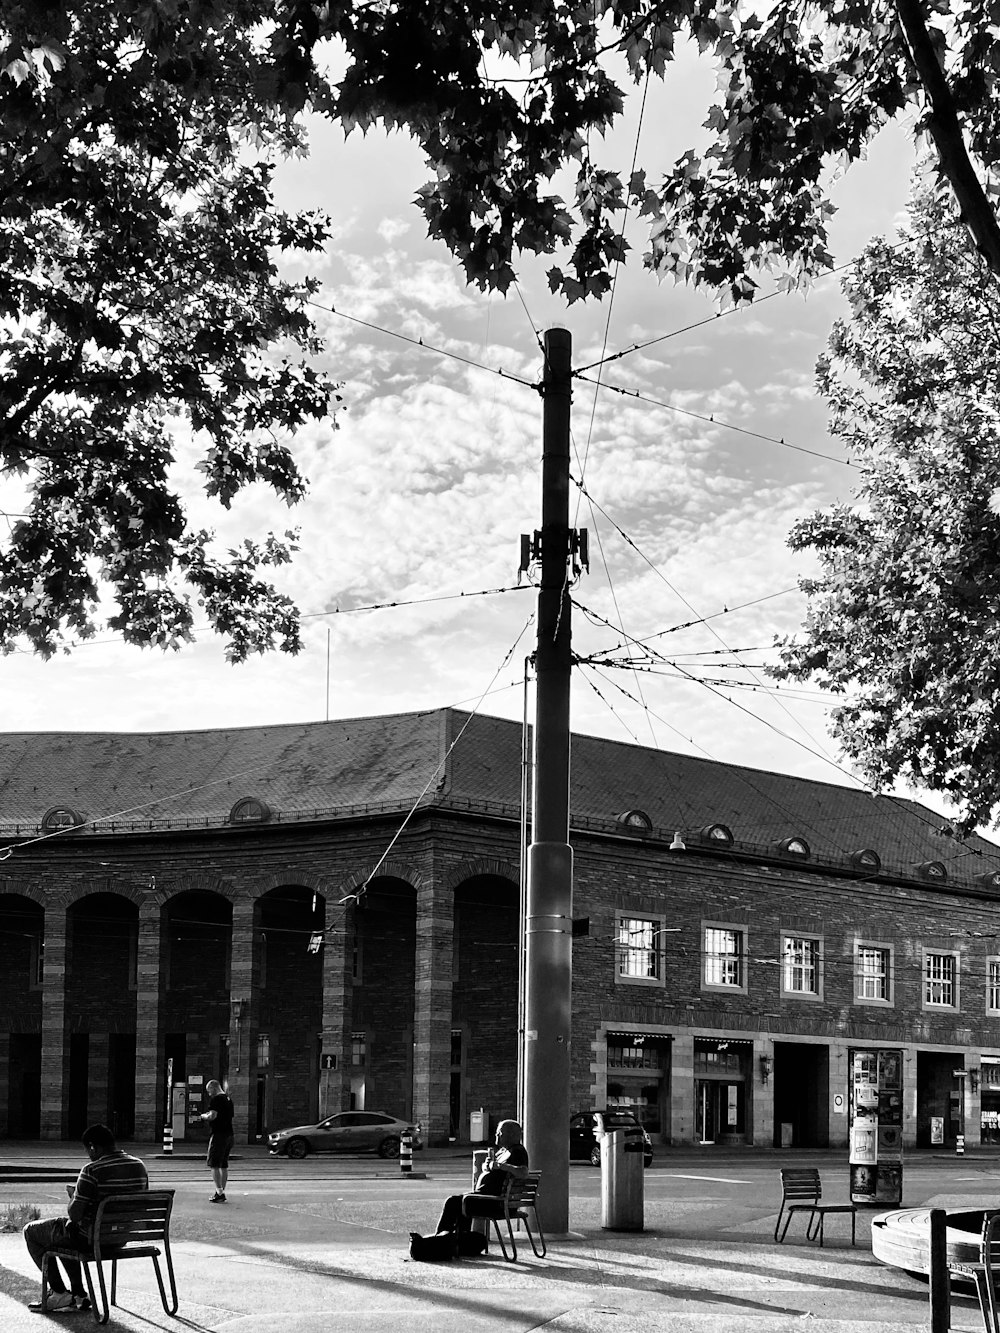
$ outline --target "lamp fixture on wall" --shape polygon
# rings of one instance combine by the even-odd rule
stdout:
[[[246,1001],[241,998],[233,998],[231,1001],[232,1016],[236,1024],[237,1046],[236,1051],[236,1071],[240,1072],[241,1052],[241,1020],[243,1011]]]
[[[772,1066],[772,1057],[763,1053],[759,1058],[759,1063],[760,1075],[762,1084],[768,1084]]]
[[[980,1075],[980,1070],[977,1068],[971,1068],[967,1071],[968,1075],[970,1091],[974,1094],[979,1091]]]

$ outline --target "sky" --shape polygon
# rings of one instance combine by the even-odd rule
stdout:
[[[785,543],[795,519],[849,496],[856,477],[839,442],[828,436],[813,373],[834,319],[847,314],[837,276],[822,278],[807,295],[781,295],[723,315],[710,297],[645,272],[641,222],[626,229],[634,250],[617,277],[613,300],[569,307],[547,291],[547,259],[524,263],[507,297],[471,289],[444,245],[429,241],[412,197],[428,176],[418,149],[402,135],[352,134],[315,122],[308,157],[283,164],[276,179],[282,204],[326,210],[335,228],[325,256],[308,267],[323,282],[316,322],[327,347],[321,364],[343,383],[336,417],[301,431],[293,446],[309,482],[309,497],[291,512],[261,487],[249,491],[225,514],[190,487],[191,442],[179,434],[177,474],[194,523],[213,526],[225,540],[298,526],[302,548],[281,582],[303,612],[304,649],[296,658],[277,653],[234,667],[207,631],[177,654],[128,648],[108,633],[46,663],[21,652],[0,659],[0,731],[155,731],[314,721],[451,706],[517,719],[525,710],[525,660],[533,648],[534,591],[518,574],[519,538],[540,523],[541,333],[557,325],[571,330],[575,367],[614,357],[574,386],[571,472],[587,489],[571,496],[573,523],[589,530],[591,565],[575,588],[573,647],[583,657],[648,639],[663,658],[650,669],[576,667],[571,723],[576,731],[851,785],[825,729],[827,703],[815,690],[775,685],[761,673],[777,637],[795,633],[805,608],[796,581],[812,571]],[[651,177],[699,138],[712,72],[682,55],[667,86],[630,96],[622,123],[604,147],[603,163],[628,172],[636,148]],[[832,250],[838,265],[853,259],[872,236],[892,234],[907,199],[914,147],[905,126],[884,131],[865,161],[833,184]]]

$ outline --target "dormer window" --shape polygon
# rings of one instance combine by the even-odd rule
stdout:
[[[41,828],[43,832],[52,833],[69,830],[80,826],[85,822],[83,816],[73,808],[65,806],[55,806],[49,808],[43,816],[41,822]]]
[[[930,860],[919,864],[916,868],[918,876],[923,879],[942,882],[946,881],[948,877],[946,867],[939,861]]]
[[[731,845],[735,839],[729,827],[721,823],[714,823],[703,827],[699,830],[701,837],[713,843]]]
[[[777,845],[777,850],[783,854],[804,860],[809,859],[811,852],[808,844],[804,838],[796,836],[781,840]]]
[[[634,808],[619,814],[616,818],[617,823],[623,827],[635,832],[644,833],[650,832],[653,826],[651,817],[642,809]]]
[[[850,858],[852,866],[859,870],[876,874],[881,868],[881,861],[877,852],[869,848],[863,848],[853,853]]]
[[[267,823],[271,818],[271,811],[266,803],[256,797],[244,797],[235,803],[230,812],[229,817],[230,824],[242,826]]]

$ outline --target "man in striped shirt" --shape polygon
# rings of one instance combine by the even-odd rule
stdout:
[[[93,1224],[100,1202],[110,1195],[139,1192],[149,1188],[146,1167],[140,1160],[118,1148],[112,1131],[104,1124],[95,1124],[85,1131],[81,1139],[90,1159],[80,1172],[76,1184],[72,1187],[67,1216],[33,1222],[26,1225],[23,1232],[28,1252],[37,1267],[41,1270],[43,1253],[49,1248],[64,1247],[88,1251],[91,1245]],[[55,1261],[49,1263],[49,1294],[47,1306],[35,1301],[28,1307],[39,1312],[85,1308],[89,1304],[79,1262],[62,1259],[70,1286],[66,1288]]]

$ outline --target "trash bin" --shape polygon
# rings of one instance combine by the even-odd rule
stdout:
[[[482,1107],[478,1111],[470,1112],[470,1142],[475,1143],[485,1142],[487,1138],[487,1115]]]
[[[616,1129],[600,1134],[601,1152],[601,1225],[605,1230],[640,1231],[644,1229],[644,1179],[643,1170],[644,1148],[641,1130],[637,1127],[635,1131]]]

